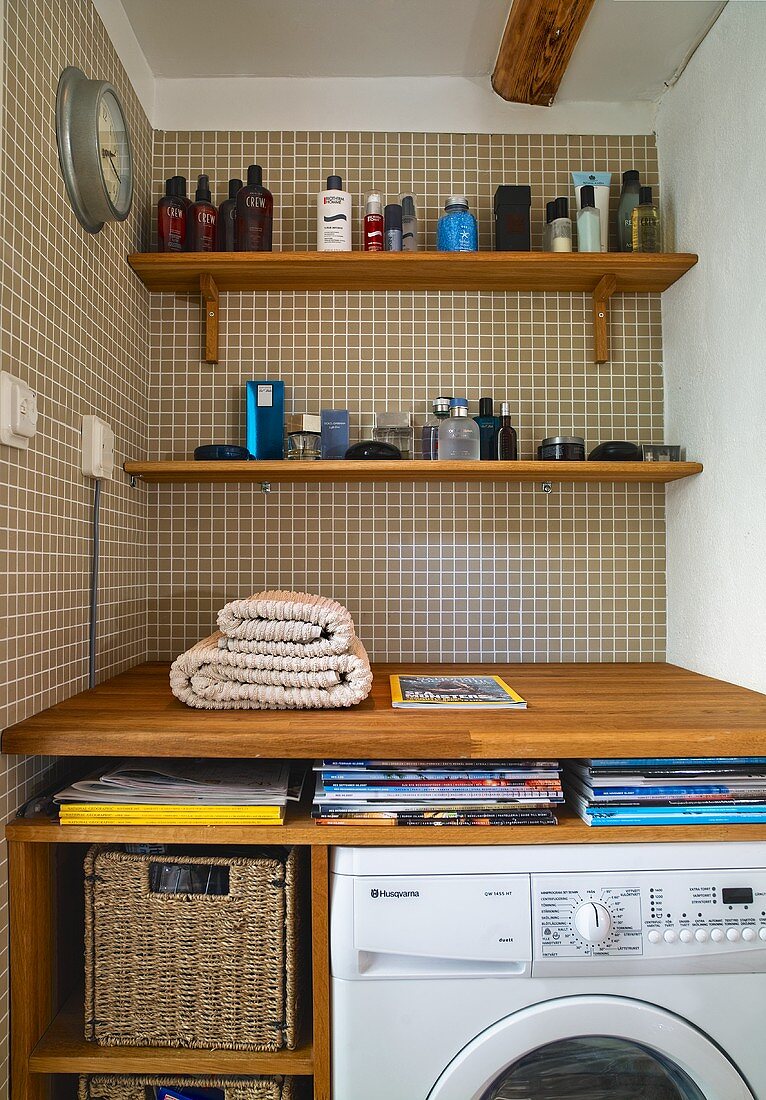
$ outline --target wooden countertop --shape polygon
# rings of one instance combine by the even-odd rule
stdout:
[[[130,670],[7,729],[1,738],[4,753],[69,756],[163,756],[422,759],[445,758],[543,758],[639,756],[725,756],[766,755],[766,695],[661,663],[467,665],[377,664],[372,694],[361,706],[343,710],[301,711],[200,711],[186,707],[171,695],[166,663],[147,663]],[[388,675],[404,671],[426,673],[498,673],[529,701],[527,711],[400,711],[391,707]]]

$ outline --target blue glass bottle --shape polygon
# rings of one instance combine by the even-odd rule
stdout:
[[[478,236],[476,219],[470,211],[467,197],[454,195],[448,198],[445,204],[445,212],[439,219],[437,229],[437,247],[439,251],[462,252],[478,250]]]

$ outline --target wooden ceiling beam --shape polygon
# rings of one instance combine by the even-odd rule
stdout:
[[[551,107],[582,30],[595,0],[513,0],[492,77],[492,87],[497,94],[508,101]]]

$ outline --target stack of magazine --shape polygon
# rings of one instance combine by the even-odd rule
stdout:
[[[766,757],[710,758],[581,759],[566,762],[563,775],[566,802],[590,826],[766,823]]]
[[[554,808],[564,802],[558,762],[549,760],[440,761],[324,760],[314,765],[317,776],[312,815],[319,825],[557,825]]]
[[[194,759],[132,759],[74,783],[54,796],[61,824],[163,825],[196,824],[277,825],[283,824],[288,800],[300,797],[300,780],[291,786],[289,764],[282,762]]]

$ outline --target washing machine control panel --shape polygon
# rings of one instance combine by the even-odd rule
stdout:
[[[756,953],[763,952],[763,967],[766,971],[766,869],[740,871],[619,872],[570,875],[561,873],[532,875],[533,929],[534,958],[538,960],[625,960],[648,961],[668,961],[673,969],[672,960],[705,956],[738,956],[733,969],[751,967]],[[711,969],[722,969],[717,963]]]

